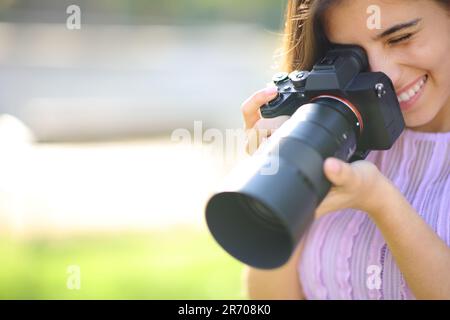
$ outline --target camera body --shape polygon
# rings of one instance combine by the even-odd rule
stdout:
[[[291,116],[303,105],[321,98],[335,99],[339,104],[342,112],[351,112],[355,118],[355,131],[358,135],[357,147],[350,159],[349,162],[365,159],[370,150],[386,150],[390,148],[403,130],[405,125],[396,94],[391,81],[388,76],[381,72],[366,72],[368,68],[368,63],[366,55],[363,49],[357,46],[338,45],[331,50],[313,67],[312,72],[304,71],[294,71],[290,73],[277,73],[272,80],[278,88],[278,97],[260,108],[262,117],[267,118],[272,118],[283,115]],[[348,108],[346,111],[341,108]]]

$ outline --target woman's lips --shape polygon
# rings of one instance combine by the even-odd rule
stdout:
[[[420,77],[416,82],[415,82],[410,85],[398,93],[397,97],[399,101],[401,109],[405,111],[409,110],[420,97],[422,94],[425,86],[428,79],[427,75]]]

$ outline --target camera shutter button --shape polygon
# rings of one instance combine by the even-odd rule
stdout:
[[[294,71],[289,74],[289,77],[291,81],[296,88],[304,87],[306,83],[306,81],[309,75],[309,72],[305,71]]]

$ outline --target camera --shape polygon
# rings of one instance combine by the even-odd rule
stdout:
[[[259,109],[263,118],[272,118],[283,115],[291,116],[268,140],[263,152],[253,156],[247,174],[241,176],[238,182],[227,185],[212,196],[207,203],[205,213],[207,225],[215,240],[230,254],[244,263],[259,269],[278,268],[287,262],[306,231],[313,221],[315,210],[331,189],[331,184],[323,173],[323,163],[327,157],[336,157],[348,163],[365,159],[371,150],[389,150],[404,129],[405,125],[393,84],[387,75],[381,72],[370,72],[366,53],[362,47],[336,44],[313,67],[311,71],[297,71],[277,73],[272,79],[278,90],[277,97]],[[272,163],[278,163],[277,170],[271,174],[264,174],[261,169]]]

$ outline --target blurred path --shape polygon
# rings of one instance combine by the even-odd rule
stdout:
[[[0,162],[0,230],[2,234],[9,233],[17,235],[40,234],[65,234],[74,232],[124,230],[148,230],[182,224],[204,229],[203,213],[205,201],[212,190],[230,168],[223,163],[219,154],[211,147],[196,148],[189,144],[172,142],[167,138],[105,143],[77,144],[33,144],[29,133],[18,121],[10,117],[2,117],[0,121],[0,137],[9,137],[0,140],[1,157]]]

